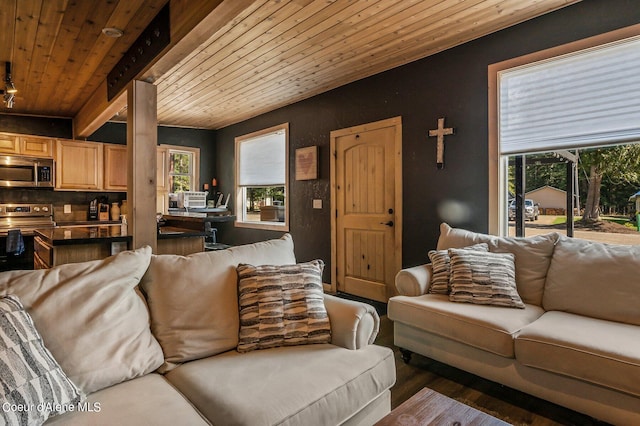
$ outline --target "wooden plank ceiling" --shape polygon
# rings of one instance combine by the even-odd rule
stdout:
[[[180,59],[171,67],[164,66],[161,74],[152,69],[141,75],[158,86],[158,119],[161,124],[214,129],[229,125],[343,85],[419,59],[576,2],[570,0],[256,0],[209,34],[201,27],[196,28],[202,43],[172,56]],[[0,63],[9,60],[13,63],[13,80],[19,90],[14,108],[4,112],[74,117],[105,79],[107,74],[167,0],[0,0],[0,26]],[[101,35],[101,29],[108,26],[122,28],[126,34],[117,40]],[[171,9],[193,7],[191,2],[171,0]],[[185,49],[178,44],[175,49]]]

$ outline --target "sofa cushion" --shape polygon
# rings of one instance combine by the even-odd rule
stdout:
[[[239,342],[236,349],[240,352],[283,346],[320,343],[329,343],[331,339],[330,323],[324,304],[322,277],[324,263],[321,259],[305,263],[292,265],[269,265],[255,266],[241,263],[237,268],[240,323]]]
[[[396,296],[390,299],[388,305],[388,315],[391,320],[396,321],[490,352],[506,357],[514,358],[513,335],[525,326],[536,320],[545,312],[538,306],[526,304],[524,309],[505,309],[501,307],[469,304],[452,303],[446,295],[434,295],[428,294],[416,297]]]
[[[168,373],[166,377],[214,424],[245,425],[249,426],[274,425],[339,425],[395,383],[395,365],[393,352],[389,348],[371,345],[359,350],[349,350],[329,344],[290,346],[243,353],[233,351],[184,364]]]
[[[198,410],[160,374],[152,373],[147,375],[106,388],[89,395],[86,401],[80,404],[78,410],[51,418],[44,425],[78,426],[145,425],[182,425],[199,426],[210,425]]]
[[[233,247],[227,250],[198,253],[186,257],[177,255],[157,255],[152,257],[150,266],[140,285],[146,294],[151,314],[151,329],[164,350],[165,364],[161,371],[167,371],[179,363],[209,356],[236,348],[238,343],[239,317],[236,268],[239,263],[280,265],[296,263],[291,235],[285,234],[283,238],[246,245]]]
[[[473,232],[461,229],[452,228],[443,222],[440,227],[440,235],[437,245],[438,250],[453,248],[461,248],[483,242],[488,243],[490,252],[503,253],[511,253],[515,255],[515,267],[517,290],[524,303],[541,306],[547,272],[554,250],[554,245],[561,234],[553,233],[529,237],[501,237]]]
[[[640,396],[640,330],[637,326],[581,316],[569,313],[556,311],[546,313],[539,319],[522,330],[517,337],[515,344],[517,360],[522,364],[564,375]]]
[[[2,404],[0,415],[3,424],[37,425],[54,415],[63,413],[82,400],[82,395],[78,388],[72,383],[45,346],[30,317],[16,296],[10,295],[0,299],[0,372],[0,397]]]
[[[561,237],[557,244],[547,277],[543,302],[545,310],[558,310],[608,320],[640,325],[640,281],[639,277],[640,265],[640,246],[606,244],[573,238]]]
[[[432,264],[432,271],[431,284],[429,287],[429,293],[436,294],[449,294],[451,290],[450,281],[450,259],[448,250],[429,250],[428,256]],[[468,249],[488,252],[488,245],[485,243],[481,243],[472,246],[466,247]]]
[[[448,249],[451,260],[451,286],[450,301],[459,302],[519,308],[525,307],[516,290],[515,275],[514,255],[510,253],[484,253],[476,250]]]
[[[163,362],[162,349],[151,333],[149,325],[149,314],[143,297],[135,289],[148,266],[151,254],[150,246],[132,251],[126,251],[102,260],[61,265],[47,270],[23,271],[13,271],[0,274],[0,294],[16,294],[31,316],[47,347],[73,382],[87,394],[122,381],[143,375],[158,368]]]

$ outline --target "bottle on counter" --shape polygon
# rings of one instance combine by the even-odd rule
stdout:
[[[111,204],[111,208],[110,212],[111,216],[111,220],[116,221],[118,220],[120,216],[121,210],[118,204],[118,202],[114,202]]]
[[[122,215],[120,216],[121,220],[121,234],[122,236],[126,236],[128,233],[128,225],[126,215]]]

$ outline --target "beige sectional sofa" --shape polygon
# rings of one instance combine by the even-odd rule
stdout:
[[[288,265],[296,263],[291,236],[287,234],[279,239],[235,247],[224,251],[200,253],[189,256],[153,255],[148,247],[120,253],[105,260],[65,265],[48,270],[0,273],[0,296],[13,294],[19,298],[40,334],[27,343],[33,347],[42,342],[71,382],[67,387],[73,395],[74,384],[78,393],[65,401],[59,369],[34,386],[46,391],[31,391],[34,399],[25,401],[23,395],[3,406],[0,418],[10,424],[24,421],[28,414],[36,416],[35,423],[70,425],[371,425],[390,411],[390,388],[395,382],[394,356],[390,349],[372,344],[378,330],[379,318],[372,306],[320,294],[330,325],[330,343],[289,345],[240,353],[236,350],[240,327],[237,266],[241,263],[257,265]],[[61,413],[27,413],[37,398],[44,395],[60,404],[52,409]],[[0,361],[11,358],[0,346]],[[16,377],[28,374],[17,369]],[[308,299],[318,295],[304,294]]]
[[[414,352],[608,422],[621,425],[640,424],[640,247],[611,245],[571,238],[555,233],[525,238],[491,236],[454,228],[442,223],[437,249],[450,255],[450,277],[457,280],[462,276],[453,274],[465,257],[457,253],[469,254],[471,247],[479,243],[487,243],[490,254],[482,254],[492,262],[495,253],[513,253],[515,260],[515,286],[525,309],[451,301],[452,295],[429,293],[434,270],[429,263],[400,271],[396,278],[396,286],[401,295],[391,298],[388,305],[388,316],[394,323],[394,342],[404,351],[406,363]],[[486,295],[476,289],[477,303],[488,303]],[[464,288],[450,281],[452,293]],[[474,274],[482,275],[482,267],[473,266]],[[449,248],[468,248],[458,252]]]

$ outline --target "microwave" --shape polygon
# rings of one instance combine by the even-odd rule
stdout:
[[[53,188],[55,177],[54,160],[46,158],[25,157],[9,155],[0,155],[0,187],[18,187],[23,188],[27,187],[36,188]]]

